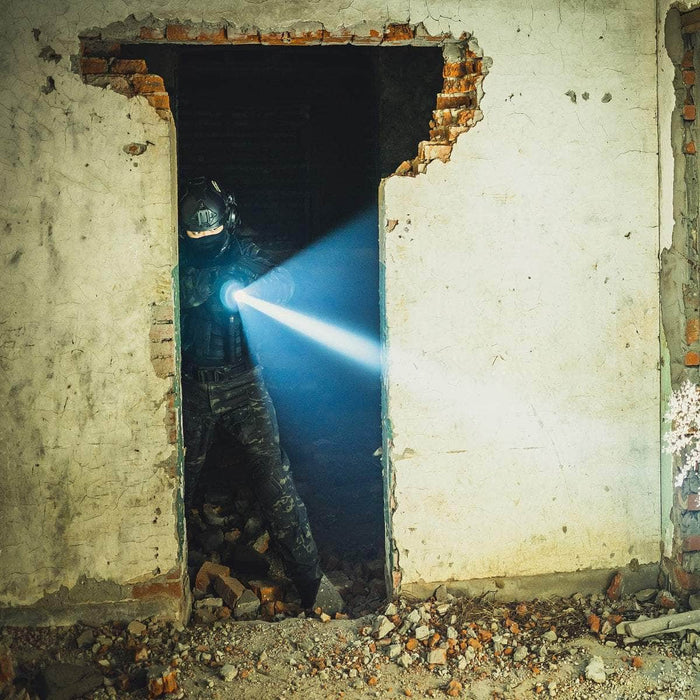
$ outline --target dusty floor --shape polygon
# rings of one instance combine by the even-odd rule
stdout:
[[[291,617],[274,622],[219,620],[210,624],[178,625],[149,621],[90,627],[30,629],[6,628],[0,631],[0,688],[5,680],[1,698],[170,698],[230,698],[256,700],[283,698],[344,698],[455,697],[477,699],[547,697],[572,698],[639,698],[694,699],[700,697],[700,635],[688,630],[635,641],[617,634],[616,625],[622,621],[673,614],[667,598],[652,590],[613,602],[601,595],[505,604],[453,597],[443,590],[428,601],[398,601],[362,618],[324,621],[317,618]]]

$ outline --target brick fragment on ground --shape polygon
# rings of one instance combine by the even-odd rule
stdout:
[[[151,667],[148,671],[148,687],[149,697],[153,698],[176,692],[178,689],[175,670],[167,667],[158,665]]]
[[[623,581],[623,577],[621,572],[617,572],[613,577],[608,587],[606,592],[607,598],[611,601],[618,601],[622,595]]]
[[[270,580],[250,580],[248,584],[250,588],[258,597],[262,603],[274,602],[282,598],[282,591],[279,585]]]
[[[592,613],[587,616],[587,621],[589,628],[592,632],[596,634],[600,632],[601,622],[600,617],[594,613]]]
[[[446,694],[451,697],[457,697],[461,694],[462,690],[462,685],[458,680],[452,679],[448,684],[445,690]]]
[[[234,608],[236,603],[246,588],[241,581],[228,575],[223,575],[219,574],[214,577],[213,581],[216,592],[223,600],[229,608]]]
[[[206,593],[216,576],[230,576],[230,568],[226,566],[209,561],[205,561],[200,568],[195,579],[195,589],[203,593]]]

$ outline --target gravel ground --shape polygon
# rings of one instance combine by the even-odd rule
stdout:
[[[442,588],[428,601],[398,600],[355,620],[297,616],[274,621],[221,619],[209,624],[175,625],[152,620],[106,625],[96,628],[81,625],[59,628],[4,628],[0,633],[0,698],[53,698],[234,698],[244,700],[288,698],[426,698],[515,699],[535,696],[584,699],[619,699],[663,698],[676,700],[700,698],[700,636],[690,629],[636,641],[616,633],[618,623],[682,612],[668,594],[650,590],[615,602],[602,595],[507,603],[453,597]]]

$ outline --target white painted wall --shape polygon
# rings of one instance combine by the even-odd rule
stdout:
[[[395,479],[393,529],[404,584],[606,567],[658,560],[659,525],[657,203],[655,3],[651,0],[580,2],[314,2],[170,1],[44,2],[37,5],[7,0],[0,29],[0,155],[3,198],[0,385],[3,499],[0,508],[0,606],[30,604],[62,587],[73,588],[80,577],[126,583],[177,566],[176,484],[162,464],[172,458],[162,401],[169,382],[156,376],[149,355],[150,304],[169,300],[175,251],[170,165],[173,144],[167,126],[147,104],[84,85],[68,66],[81,30],[124,20],[126,14],[218,21],[280,29],[306,18],[335,28],[364,20],[424,22],[429,32],[473,33],[493,64],[484,82],[483,121],[458,141],[449,164],[432,163],[424,176],[386,181],[384,219],[400,220],[384,242],[388,340],[387,395],[392,438],[388,456]],[[147,153],[130,158],[123,145],[149,141]],[[64,56],[58,64],[38,58],[46,44]],[[57,90],[41,93],[50,74]]]
[[[462,6],[450,29],[471,31],[493,64],[484,82],[483,121],[458,141],[449,164],[434,162],[423,177],[387,181],[384,216],[400,223],[386,238],[386,296],[389,348],[388,394],[397,508],[392,521],[404,583],[562,572],[656,561],[659,555],[658,339],[656,74],[654,2],[610,3],[517,3]]]
[[[90,18],[79,16],[77,4],[65,14],[49,6],[26,7],[14,2],[3,13],[1,51],[0,149],[2,197],[0,350],[0,470],[3,485],[0,512],[0,606],[27,605],[62,588],[74,589],[80,578],[124,584],[150,578],[159,567],[163,573],[177,565],[174,461],[176,447],[167,442],[165,395],[171,383],[156,376],[150,360],[149,333],[153,305],[172,301],[171,275],[176,251],[170,173],[173,143],[169,124],[159,118],[143,98],[130,101],[114,93],[87,87],[70,70],[71,54],[77,53],[77,32]],[[149,146],[143,155],[131,158],[122,148],[135,141]],[[63,56],[58,63],[37,56],[46,44]],[[48,75],[54,77],[55,91],[43,94]],[[38,41],[33,38],[32,28],[42,30]]]

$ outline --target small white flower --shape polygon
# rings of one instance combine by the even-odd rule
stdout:
[[[680,487],[689,473],[693,471],[700,471],[700,387],[686,380],[678,390],[673,391],[669,400],[668,409],[664,417],[671,425],[670,431],[665,435],[664,450],[673,455],[680,457],[682,466],[674,481],[676,486]]]

